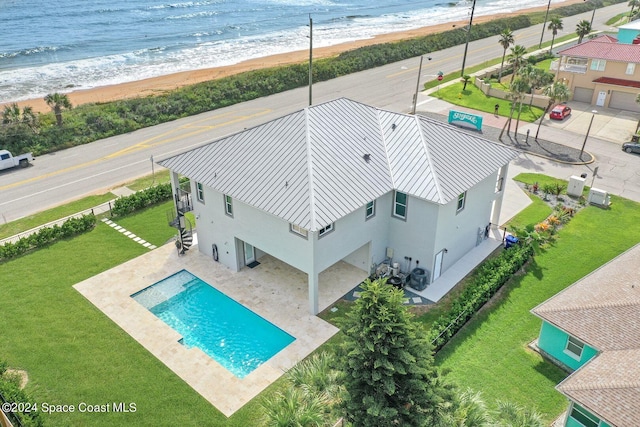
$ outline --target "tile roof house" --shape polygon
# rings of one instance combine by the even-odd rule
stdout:
[[[556,72],[556,81],[564,81],[571,90],[575,101],[584,102],[602,107],[614,108],[640,112],[640,106],[635,101],[636,97],[640,91],[640,44],[633,44],[619,43],[615,36],[603,35],[559,51],[560,59],[552,63],[551,70]]]
[[[178,187],[178,174],[190,179],[197,224],[199,249],[236,271],[267,253],[306,273],[308,277],[311,313],[318,312],[318,274],[342,259],[370,274],[374,266],[385,260],[403,263],[411,256],[412,263],[428,270],[428,281],[434,282],[441,273],[485,238],[486,227],[497,221],[502,201],[502,184],[510,161],[518,155],[514,150],[429,118],[385,111],[347,99],[341,98],[298,111],[158,162],[170,170],[175,192]]]
[[[543,322],[538,341],[538,348],[547,356],[573,373],[555,387],[568,398],[570,403],[565,422],[567,427],[581,426],[594,427],[618,427],[637,426],[640,415],[640,271],[637,267],[637,261],[640,256],[640,244],[632,248],[533,309],[532,313],[541,318]]]

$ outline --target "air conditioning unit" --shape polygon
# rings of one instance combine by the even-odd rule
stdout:
[[[591,188],[589,193],[588,202],[591,204],[602,207],[608,207],[610,204],[610,198],[607,191],[595,188]]]

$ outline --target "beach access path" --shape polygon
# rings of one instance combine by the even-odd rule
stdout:
[[[151,173],[153,161],[199,146],[221,137],[265,122],[308,106],[308,88],[305,87],[171,122],[54,153],[38,157],[32,167],[0,173],[0,221],[10,221],[91,194],[105,192],[134,179]],[[416,86],[419,57],[313,85],[313,104],[341,97],[346,97],[377,107],[400,112],[409,112]],[[602,144],[593,142],[591,151],[601,163],[600,172],[604,179],[617,180],[625,168],[638,169],[637,158],[621,152],[618,145],[602,140]],[[449,73],[460,69],[464,49],[463,45],[430,54],[434,58],[423,67],[420,83],[430,80],[437,71]],[[496,36],[470,43],[467,63],[469,67],[487,60],[502,57],[502,49]],[[529,162],[532,170],[565,179],[590,166],[583,166],[572,169],[550,167],[548,173],[545,166],[535,159]],[[542,29],[542,24],[514,32],[517,44],[537,47]],[[628,10],[626,2],[597,10],[593,26],[598,29],[606,28],[604,22],[612,16]],[[572,34],[579,20],[591,18],[591,12],[563,19],[565,34]],[[625,181],[619,188],[640,188],[640,176]],[[567,138],[558,137],[561,142]]]

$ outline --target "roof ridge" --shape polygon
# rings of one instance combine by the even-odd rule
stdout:
[[[614,301],[599,303],[592,303],[576,306],[565,306],[556,308],[552,308],[544,309],[540,312],[553,312],[572,311],[576,311],[592,309],[603,308],[628,307],[633,306],[640,306],[640,300],[626,300],[624,301]]]
[[[433,180],[439,200],[439,203],[443,203],[444,199],[445,199],[439,182],[440,178],[437,172],[431,157],[429,149],[427,148],[426,141],[421,124],[421,120],[418,115],[414,115],[414,119],[416,123],[420,137],[421,141],[431,172],[433,175]]]
[[[572,386],[562,386],[563,390],[571,391],[588,390],[596,390],[609,389],[607,390],[617,389],[640,388],[640,381],[637,380],[633,381],[623,380],[610,382],[612,381],[607,380],[603,383],[597,381],[592,381],[586,384],[579,384]]]
[[[383,110],[379,108],[375,108],[378,126],[380,133],[381,139],[385,154],[387,168],[391,181],[392,188],[396,189],[394,171],[391,165],[387,143],[387,139],[386,139],[384,130],[382,129],[382,125],[381,114]],[[398,113],[392,113],[388,111],[384,110],[387,113],[396,114]]]
[[[307,151],[307,162],[309,185],[309,194],[310,227],[311,231],[315,231],[316,225],[315,198],[315,188],[312,157],[310,130],[309,121],[310,107],[304,108],[305,116],[305,128]]]

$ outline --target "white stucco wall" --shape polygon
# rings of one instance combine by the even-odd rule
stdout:
[[[433,267],[435,254],[446,247],[447,253],[443,256],[442,273],[476,246],[479,227],[484,231],[490,221],[493,201],[496,196],[495,189],[498,170],[495,173],[467,191],[464,209],[456,214],[457,199],[452,201],[440,209],[434,243],[435,250],[430,261]]]
[[[267,253],[287,263],[300,270],[308,272],[312,266],[312,247],[310,238],[306,239],[290,231],[289,223],[265,212],[253,208],[237,200],[233,199],[233,217],[228,216],[225,211],[223,194],[205,187],[205,203],[194,200],[194,213],[199,217],[196,221],[200,251],[211,256],[213,243],[217,244],[219,255],[219,261],[236,271],[242,268],[242,246],[236,239],[246,242],[259,250]]]

